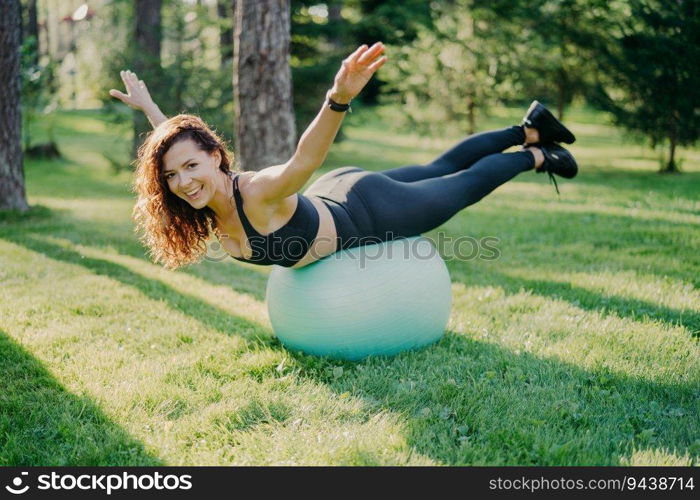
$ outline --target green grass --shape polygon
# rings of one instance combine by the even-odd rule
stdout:
[[[272,335],[263,298],[268,270],[226,259],[172,272],[150,263],[132,233],[129,173],[113,175],[102,153],[125,154],[129,140],[116,136],[95,112],[61,113],[56,130],[65,161],[27,163],[28,201],[37,207],[24,217],[6,214],[0,218],[0,465],[289,464],[690,465],[699,463],[700,329],[700,150],[682,150],[684,175],[659,176],[657,153],[624,139],[600,114],[578,108],[567,119],[580,139],[573,147],[582,171],[574,181],[561,181],[561,201],[544,176],[526,172],[439,228],[450,236],[498,236],[499,260],[447,260],[453,284],[453,309],[445,338],[433,347],[387,359],[371,359],[356,363],[335,362],[286,351]],[[381,169],[429,160],[460,138],[426,139],[390,131],[393,110],[361,109],[349,116],[346,142],[335,145],[323,170],[344,165]],[[495,110],[487,128],[516,122],[523,110]]]

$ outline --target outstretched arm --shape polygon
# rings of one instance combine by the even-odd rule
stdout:
[[[294,155],[287,163],[262,169],[251,180],[251,184],[259,184],[261,196],[268,200],[279,200],[298,192],[310,178],[314,171],[322,165],[346,113],[331,110],[325,102],[322,109],[301,137]],[[377,42],[370,49],[365,45],[360,47],[343,61],[341,68],[335,78],[334,84],[327,96],[341,104],[349,103],[351,99],[358,95],[373,75],[387,60],[386,56],[378,57],[385,51],[382,42]]]
[[[142,111],[147,117],[154,129],[161,123],[168,119],[160,110],[152,99],[148,90],[144,82],[137,77],[135,73],[128,71],[121,71],[120,75],[125,85],[127,95],[115,89],[110,90],[110,95],[120,100],[134,109]]]

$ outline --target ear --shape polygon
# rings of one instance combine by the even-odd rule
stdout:
[[[219,150],[215,150],[210,153],[211,155],[215,160],[215,164],[217,165],[217,168],[220,167],[222,159],[222,158],[221,154]]]

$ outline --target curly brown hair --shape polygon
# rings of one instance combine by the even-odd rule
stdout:
[[[214,211],[209,206],[197,210],[184,200],[172,193],[163,174],[163,157],[172,145],[183,140],[190,139],[196,143],[201,150],[210,153],[217,151],[221,154],[220,170],[230,175],[232,171],[233,154],[227,149],[224,141],[197,116],[181,114],[167,120],[154,129],[140,147],[138,153],[136,173],[132,189],[137,195],[137,201],[132,213],[132,218],[136,224],[135,232],[144,231],[139,239],[149,250],[149,256],[157,263],[161,263],[168,269],[176,269],[182,266],[200,261],[206,252],[206,241],[212,233],[216,231],[216,220]]]

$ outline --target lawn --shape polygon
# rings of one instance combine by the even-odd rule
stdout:
[[[123,156],[129,143],[95,112],[64,112],[58,116],[56,132],[65,160],[26,162],[27,192],[34,209],[24,217],[3,215],[0,225],[0,465],[184,465],[263,464],[374,465],[698,465],[700,454],[700,196],[700,150],[682,149],[683,175],[657,175],[658,153],[626,139],[598,113],[575,108],[567,120],[580,139],[571,149],[581,164],[577,179],[560,181],[561,199],[543,175],[526,172],[427,236],[498,237],[499,259],[446,260],[452,278],[453,308],[445,337],[436,345],[388,359],[376,358],[354,363],[315,358],[285,350],[271,332],[264,301],[268,270],[226,259],[170,272],[150,262],[133,233],[129,172],[114,174],[104,155]],[[347,118],[347,140],[334,146],[323,170],[345,165],[379,169],[428,161],[460,138],[426,139],[391,130],[393,110],[358,109]],[[498,109],[486,125],[504,126],[517,120],[524,110]]]

